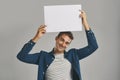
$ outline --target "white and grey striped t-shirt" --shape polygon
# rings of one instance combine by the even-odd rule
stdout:
[[[64,58],[64,54],[55,54],[55,58],[53,62],[51,63],[46,72],[45,76],[45,80],[72,80],[71,71],[71,66],[70,62],[66,59]]]

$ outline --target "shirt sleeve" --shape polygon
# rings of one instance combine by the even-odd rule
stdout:
[[[30,50],[31,51],[35,44],[31,39],[28,43],[26,43],[17,55],[17,58],[21,61],[28,63],[34,64],[38,64],[38,60],[39,60],[40,53],[29,54]]]
[[[98,45],[94,34],[91,29],[87,31],[86,30],[86,34],[88,45],[82,48],[78,49],[76,49],[76,53],[77,53],[79,60],[80,60],[88,56],[94,52],[98,47]]]

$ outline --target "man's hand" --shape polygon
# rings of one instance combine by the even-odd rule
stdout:
[[[41,25],[38,29],[36,34],[34,38],[31,40],[36,43],[46,32],[46,25]]]
[[[85,29],[86,30],[90,30],[89,23],[88,25],[86,13],[82,10],[79,11],[81,12],[80,16],[82,20],[82,23]]]

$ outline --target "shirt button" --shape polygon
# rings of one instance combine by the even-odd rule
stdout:
[[[32,45],[33,45],[33,43],[29,43]]]
[[[51,59],[54,60],[54,58]]]

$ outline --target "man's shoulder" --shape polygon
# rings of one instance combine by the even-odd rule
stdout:
[[[72,48],[68,50],[68,53],[73,53],[77,50],[74,48]]]

